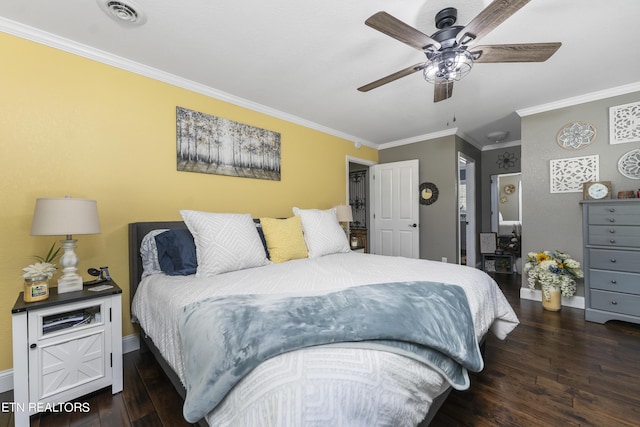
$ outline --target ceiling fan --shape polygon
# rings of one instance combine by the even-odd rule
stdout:
[[[543,62],[553,55],[561,46],[560,42],[489,45],[476,46],[476,42],[486,35],[529,2],[531,0],[495,0],[484,9],[466,26],[456,26],[457,10],[451,7],[442,10],[436,14],[435,20],[438,31],[429,36],[403,22],[383,11],[376,13],[366,20],[365,24],[383,33],[423,52],[427,56],[427,61],[416,64],[358,88],[362,93],[422,70],[426,81],[434,83],[434,103],[450,98],[453,90],[453,82],[462,78],[470,71],[474,63],[531,62]]]

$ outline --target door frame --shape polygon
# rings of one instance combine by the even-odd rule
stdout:
[[[349,206],[350,194],[350,188],[349,175],[350,169],[349,165],[352,163],[370,167],[378,164],[377,162],[347,155],[345,165],[346,169],[345,178],[345,184],[346,188],[345,195],[346,195],[345,204]],[[368,212],[368,216],[367,221],[368,225],[367,238],[367,248],[369,248],[369,253],[371,250],[371,228],[373,216],[372,209],[373,208],[369,207]],[[369,184],[368,201],[370,207],[371,205],[371,199],[373,194],[373,190]],[[371,173],[368,173],[369,178],[370,177]]]
[[[350,197],[349,190],[349,170],[350,172],[349,164],[352,163],[358,164],[370,167],[379,163],[369,160],[359,158],[347,155],[346,158],[346,172],[345,177],[346,177],[345,181],[346,191],[345,190],[346,197],[345,204],[349,204]],[[371,195],[371,188],[369,188],[369,198]],[[369,221],[372,216],[369,212]]]
[[[458,153],[458,189],[460,185],[460,164],[463,160],[466,164],[465,178],[466,186],[466,203],[467,207],[466,212],[466,266],[476,267],[477,261],[476,257],[477,253],[477,245],[476,236],[477,232],[476,209],[476,160],[460,151]],[[458,258],[457,263],[461,264],[461,244],[460,240],[461,232],[460,226],[461,222],[460,217],[460,205],[458,200],[457,204],[458,220],[458,241],[457,248]]]

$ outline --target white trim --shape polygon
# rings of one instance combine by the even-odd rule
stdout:
[[[13,369],[9,369],[4,371],[0,372],[0,393],[3,393],[8,391],[13,390]]]
[[[8,369],[0,372],[0,393],[2,393],[13,390],[13,369]],[[132,334],[122,338],[122,344],[123,354],[139,350],[139,334]]]
[[[327,127],[291,114],[239,97],[163,71],[74,41],[4,18],[0,16],[0,31],[9,34],[76,55],[147,77],[239,106],[331,135],[368,146],[375,149],[377,144]]]
[[[585,300],[583,296],[564,297],[563,295],[561,302],[562,306],[566,306],[581,309],[585,309]],[[542,291],[537,289],[533,291],[527,287],[520,287],[520,298],[529,300],[538,301],[542,301]]]
[[[638,91],[640,91],[640,82],[638,82],[603,90],[556,101],[549,103],[517,110],[516,113],[521,117],[522,117],[572,106],[626,94]]]
[[[428,134],[420,135],[404,139],[390,142],[378,145],[378,150],[385,149],[405,145],[418,142],[422,142],[428,140],[446,136],[455,135],[457,132],[458,128],[451,128],[440,131],[434,132]]]
[[[123,354],[139,350],[140,346],[139,338],[139,334],[135,334],[129,335],[122,338],[122,350]]]
[[[514,141],[506,142],[487,145],[482,147],[481,151],[486,151],[498,149],[502,149],[517,146],[521,146],[521,140],[516,140]]]

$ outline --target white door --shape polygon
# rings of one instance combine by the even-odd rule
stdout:
[[[370,176],[372,192],[372,253],[393,256],[401,256],[411,258],[419,258],[419,177],[418,173],[419,163],[418,159],[399,162],[375,165],[370,168]]]

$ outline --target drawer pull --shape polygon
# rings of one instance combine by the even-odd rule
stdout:
[[[609,212],[615,212],[615,208],[609,208]]]
[[[615,232],[615,229],[611,229],[608,231],[612,234],[616,233]]]
[[[609,218],[609,222],[614,223],[615,222],[615,218]]]
[[[613,279],[610,281],[612,284],[617,284],[617,280]]]
[[[610,261],[610,262],[615,263],[616,261],[615,257],[614,259],[613,257]]]
[[[613,300],[611,301],[612,305],[617,305],[617,301],[615,300]]]
[[[610,243],[613,244],[616,242],[615,239],[610,239]]]

